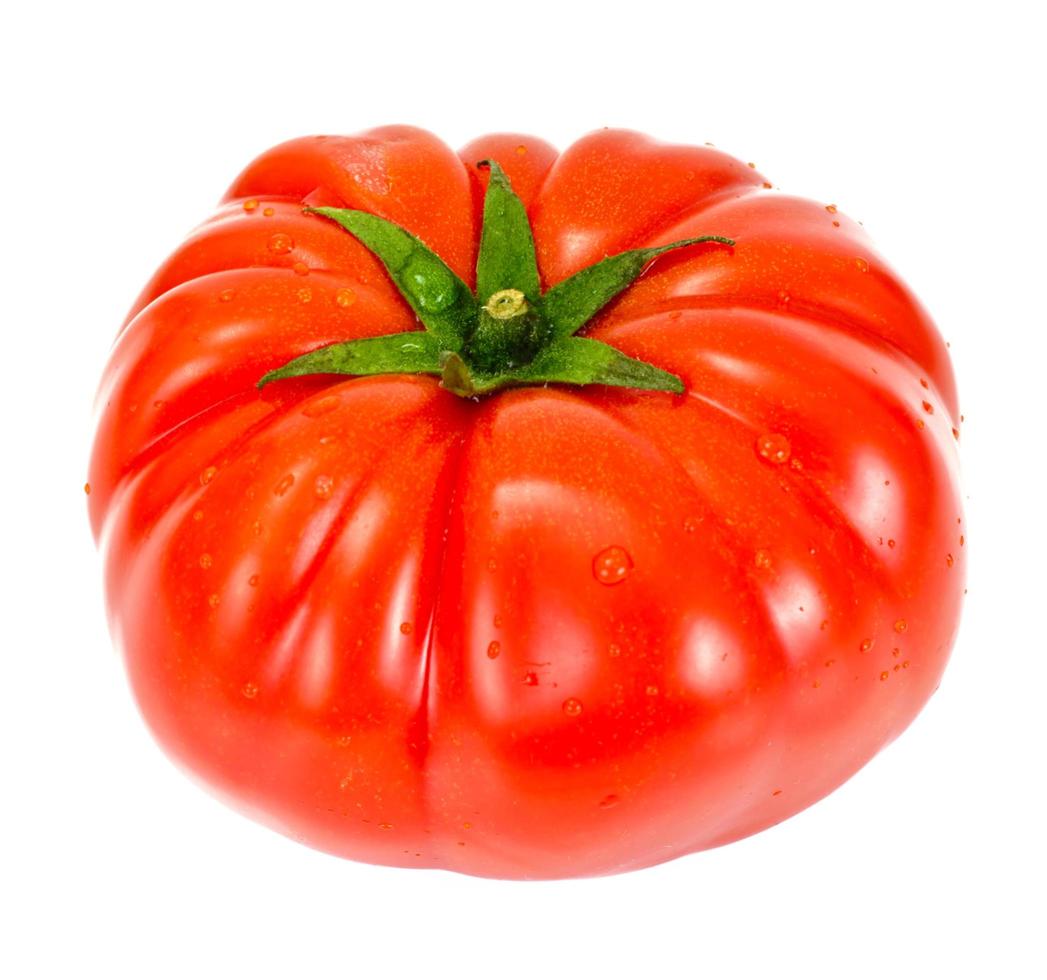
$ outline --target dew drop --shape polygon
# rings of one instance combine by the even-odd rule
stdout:
[[[870,638],[865,638],[861,643],[859,647],[861,652],[866,652],[872,648],[873,644],[873,640]]]
[[[202,510],[198,509],[193,512],[192,518],[196,523],[202,520],[204,515]]]
[[[620,801],[619,797],[615,794],[609,794],[599,801],[599,807],[604,809],[611,808],[617,805]]]
[[[401,273],[402,288],[410,295],[422,310],[433,312],[439,312],[447,309],[454,304],[457,297],[458,287],[453,274],[445,268],[431,266],[427,260],[413,258],[408,260]]]
[[[248,581],[248,585],[253,588],[259,584],[260,578],[258,574],[254,574],[249,577]]]
[[[295,274],[301,276],[307,276],[310,271],[309,267],[303,262],[299,261],[292,264],[292,269]]]
[[[791,444],[785,436],[777,433],[766,433],[757,438],[755,445],[756,450],[761,459],[775,465],[780,465],[789,461],[791,454]]]
[[[321,475],[316,478],[314,485],[314,494],[317,499],[324,500],[329,499],[333,493],[334,481],[331,476]]]
[[[838,207],[834,204],[829,204],[825,206],[825,210],[830,213],[833,214],[837,213]]]
[[[761,549],[755,553],[755,563],[757,567],[766,569],[771,567],[771,557],[769,552]]]
[[[516,146],[515,151],[517,155],[522,156],[527,153],[527,149],[525,145],[521,144]]]
[[[90,495],[91,491],[91,487],[89,481],[83,485],[83,490],[86,495]]]
[[[310,288],[302,288],[297,291],[297,298],[300,303],[307,304],[311,302],[314,294]]]
[[[275,209],[272,207],[266,207],[263,211],[263,216],[268,217],[272,217],[275,213]]]
[[[206,485],[210,483],[217,471],[216,466],[210,466],[201,472],[199,479],[201,485]]]
[[[523,683],[527,686],[538,686],[538,676],[533,672],[529,672],[524,675]]]
[[[326,395],[318,399],[307,404],[302,410],[302,414],[309,418],[315,418],[328,413],[333,410],[339,405],[340,401],[339,397],[335,395]]]
[[[254,682],[248,682],[243,685],[242,690],[243,696],[249,699],[253,699],[258,693],[259,688]]]
[[[929,414],[933,414],[934,410],[930,402],[925,400],[921,402],[924,412]]]
[[[337,305],[344,308],[352,305],[356,301],[356,296],[353,290],[349,288],[341,288],[336,292],[335,301]]]
[[[225,289],[220,292],[218,296],[219,302],[228,303],[234,298],[235,294],[234,290],[230,289]]]
[[[410,622],[404,622],[400,624],[399,629],[402,635],[407,635],[411,634],[413,627]]]
[[[213,592],[208,598],[208,603],[211,608],[216,608],[220,603],[220,598],[219,594]]]
[[[500,645],[499,641],[495,640],[489,643],[486,651],[488,659],[496,659],[500,654]]]
[[[961,534],[959,538],[959,543],[962,548],[965,544],[965,537]]]
[[[896,545],[896,543],[895,539],[888,539],[887,543],[889,548],[893,549]]]
[[[880,675],[880,681],[885,681],[889,679],[890,673],[887,671],[882,671]]]
[[[613,658],[618,658],[621,654],[621,647],[617,644],[613,643],[609,645],[608,650],[609,655]]]
[[[624,548],[615,545],[605,548],[594,557],[592,564],[593,574],[597,581],[604,585],[611,586],[619,584],[628,576],[633,567],[632,558]]]
[[[244,201],[242,207],[245,212],[251,212],[257,209],[259,205],[258,199],[251,198]]]
[[[907,622],[903,619],[898,619],[894,624],[894,630],[899,633],[904,633],[907,629]]]
[[[274,494],[278,496],[283,496],[291,487],[295,483],[295,478],[293,474],[287,474],[282,478],[274,488]]]
[[[562,705],[562,709],[565,714],[570,717],[577,717],[582,713],[583,707],[581,701],[576,698],[567,698]]]
[[[837,220],[833,220],[832,223],[833,227],[839,228],[841,223]]]
[[[949,568],[953,567],[954,563],[954,556],[950,553],[946,555],[946,563]]]
[[[865,273],[869,272],[869,265],[868,261],[863,258],[855,258],[855,265],[860,272]]]
[[[208,553],[202,553],[199,559],[199,564],[201,568],[207,569],[212,567],[213,563],[213,557]]]
[[[765,189],[772,189],[772,184],[766,181],[762,183],[762,187]]]
[[[657,696],[659,692],[659,688],[655,685],[646,685],[645,692],[647,696],[653,697]]]
[[[294,247],[294,242],[292,238],[285,233],[276,233],[269,238],[267,245],[268,250],[275,254],[284,254],[290,252]]]
[[[383,822],[378,824],[378,828],[384,830],[389,830],[393,829],[393,825],[387,822]]]

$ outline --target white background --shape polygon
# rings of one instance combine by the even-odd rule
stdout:
[[[1047,537],[1045,530],[1045,297],[1044,57],[1028,4],[925,4],[476,3],[343,3],[11,4],[0,17],[2,104],[2,480],[2,829],[0,974],[14,978],[409,977],[1045,977],[1043,944]],[[99,564],[88,530],[83,495],[94,389],[116,326],[147,276],[256,152],[293,135],[358,130],[390,122],[415,122],[457,146],[483,131],[515,129],[563,144],[602,124],[634,127],[666,140],[713,143],[757,165],[781,189],[833,202],[859,220],[929,306],[952,346],[966,421],[962,443],[969,530],[970,590],[959,643],[941,689],[907,733],[833,796],[780,826],[743,842],[628,876],[556,883],[513,883],[349,864],[300,847],[223,808],[176,771],[150,740],[133,706],[103,621]]]

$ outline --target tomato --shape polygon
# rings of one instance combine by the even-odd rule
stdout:
[[[457,154],[420,129],[392,126],[357,136],[300,138],[265,152],[237,178],[218,208],[165,262],[134,305],[103,378],[88,502],[104,557],[108,614],[143,715],[164,750],[231,804],[301,842],[353,860],[508,878],[591,876],[635,869],[740,838],[779,822],[834,790],[907,726],[938,686],[958,624],[966,564],[956,456],[957,396],[947,352],[929,316],[852,220],[828,206],[780,194],[752,167],[710,147],[664,145],[632,132],[600,130],[559,153],[538,138],[483,136]]]

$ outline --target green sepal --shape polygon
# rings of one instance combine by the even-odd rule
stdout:
[[[701,243],[714,242],[731,246],[735,244],[732,239],[719,236],[704,236],[677,241],[663,246],[628,251],[612,256],[584,269],[550,289],[541,300],[541,312],[551,325],[554,339],[572,336],[603,307],[635,281],[652,261],[666,252]]]
[[[475,396],[509,386],[561,383],[576,385],[596,384],[681,394],[686,389],[679,377],[645,362],[628,356],[608,345],[588,338],[569,337],[543,349],[529,364],[502,374],[490,374],[473,371],[457,353],[443,355],[442,385],[457,394],[467,397]]]
[[[476,165],[490,169],[490,177],[484,201],[483,223],[476,272],[477,287],[476,295],[482,299],[509,288],[521,291],[532,304],[540,299],[540,282],[534,242],[529,220],[523,203],[513,190],[502,168],[494,160],[484,160]]]
[[[260,388],[271,382],[286,378],[315,374],[368,375],[408,373],[441,374],[441,345],[435,336],[423,331],[412,331],[396,334],[384,335],[329,345],[296,358],[262,377],[256,385]]]
[[[307,213],[314,213],[333,220],[352,234],[382,262],[400,292],[430,333],[439,339],[446,349],[458,350],[475,321],[478,305],[469,288],[440,258],[419,239],[399,226],[375,215],[356,210],[322,207],[305,209]]]

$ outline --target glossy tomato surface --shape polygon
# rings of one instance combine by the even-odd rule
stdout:
[[[141,294],[115,346],[101,388],[88,506],[105,557],[108,613],[144,717],[167,752],[233,805],[304,843],[355,860],[519,879],[598,875],[642,867],[748,835],[796,813],[837,787],[906,727],[938,685],[957,627],[965,575],[955,444],[958,404],[947,352],[930,318],[855,223],[828,206],[783,195],[750,166],[712,148],[666,145],[632,132],[600,130],[559,153],[539,138],[484,136],[456,153],[425,131],[393,126],[357,136],[300,138],[263,154],[238,177],[217,211],[178,248]],[[353,237],[302,205],[363,209],[407,227],[472,284],[488,158],[499,161],[529,211],[545,288],[612,253],[710,233],[735,238],[736,246],[667,254],[583,331],[684,379],[684,395],[593,386],[522,387],[464,400],[425,376],[310,377],[255,388],[262,374],[316,347],[420,326],[379,262]]]

